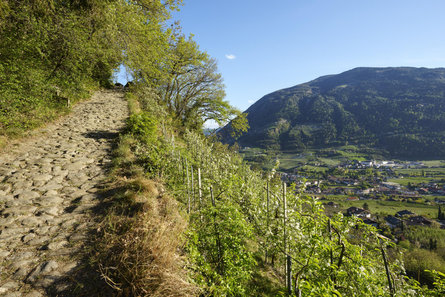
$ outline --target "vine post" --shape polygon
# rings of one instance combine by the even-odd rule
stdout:
[[[283,250],[286,257],[288,253],[287,250],[287,236],[286,232],[287,216],[287,208],[286,189],[286,184],[284,181],[283,184],[282,188],[283,194]],[[286,258],[285,270],[285,274],[286,276],[288,269],[287,264],[287,260]],[[288,285],[287,282],[286,285]]]
[[[291,279],[292,273],[292,263],[291,256],[289,255],[286,256],[287,273],[286,277],[287,283],[287,292],[290,297],[292,294],[292,277]]]
[[[269,186],[269,181],[267,181],[266,184],[266,232],[265,241],[266,239],[265,246],[265,262],[267,265],[268,251],[268,244],[269,244],[268,240],[268,236],[269,224],[270,224],[269,219],[269,209],[270,205]]]
[[[188,209],[188,213],[192,212],[191,211],[191,205],[190,188],[190,183],[189,170],[188,161],[189,160],[185,159],[186,165],[186,179],[187,197]]]
[[[201,176],[201,169],[202,168],[198,167],[198,188],[199,204],[199,209],[201,209],[202,205],[202,193]]]
[[[192,208],[195,209],[196,209],[195,204],[195,200],[194,183],[194,176],[193,165],[191,165],[191,188],[192,204]]]
[[[385,251],[383,245],[381,247],[381,251],[384,262],[384,264],[386,272],[389,288],[390,292],[390,296],[394,296],[394,285],[393,287],[391,276],[387,259]]]

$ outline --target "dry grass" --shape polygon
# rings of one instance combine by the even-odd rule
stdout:
[[[107,216],[101,227],[103,234],[103,244],[102,248],[104,252],[100,266],[102,274],[109,284],[117,291],[119,296],[196,296],[196,289],[188,283],[187,275],[184,268],[184,263],[181,253],[183,241],[181,236],[186,227],[186,223],[177,210],[177,202],[169,196],[160,194],[155,184],[146,181],[139,186],[145,189],[137,194],[131,194],[127,199],[133,200],[126,210],[120,210],[114,209],[114,213]]]
[[[199,296],[199,290],[190,281],[185,265],[185,259],[183,252],[184,238],[183,234],[187,226],[187,220],[182,217],[176,200],[168,195],[160,182],[145,178],[142,171],[133,163],[134,159],[131,150],[131,146],[135,141],[128,136],[123,136],[116,152],[113,188],[121,189],[113,197],[108,198],[111,205],[99,227],[100,233],[100,239],[97,244],[94,262],[98,263],[99,269],[107,284],[113,288],[116,296],[152,296],[156,297],[173,296]]]
[[[8,139],[4,136],[1,136],[0,134],[0,153],[4,147],[6,147]]]

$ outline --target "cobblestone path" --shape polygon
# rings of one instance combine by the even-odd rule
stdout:
[[[76,280],[68,276],[81,266],[88,232],[94,227],[94,214],[92,210],[98,203],[98,191],[103,188],[107,165],[111,160],[110,152],[113,141],[122,127],[128,114],[127,105],[122,93],[110,91],[102,91],[96,93],[91,100],[76,105],[71,114],[58,122],[38,131],[35,136],[7,149],[0,153],[0,296],[58,296],[74,287]]]

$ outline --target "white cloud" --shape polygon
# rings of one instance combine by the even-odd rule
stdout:
[[[256,101],[254,100],[248,100],[249,105],[250,104],[252,104]]]
[[[225,57],[230,60],[232,60],[236,59],[236,56],[233,54],[226,54]]]

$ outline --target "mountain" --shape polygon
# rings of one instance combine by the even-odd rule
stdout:
[[[248,132],[236,140],[241,146],[247,146],[297,151],[308,148],[321,148],[349,144],[361,144],[387,151],[390,156],[408,158],[445,158],[445,68],[432,69],[407,67],[387,68],[367,68],[361,67],[335,75],[323,76],[312,81],[274,92],[263,97],[245,111],[250,127]],[[234,139],[230,137],[230,123],[219,132],[222,142],[233,143]]]

